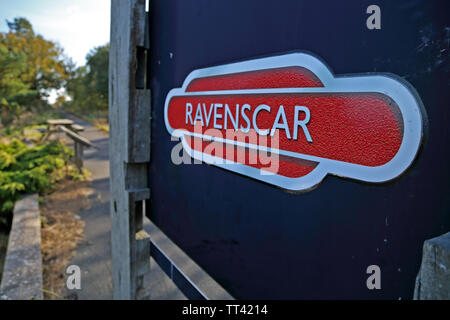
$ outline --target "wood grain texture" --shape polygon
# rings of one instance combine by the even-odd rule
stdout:
[[[133,190],[148,189],[147,165],[150,155],[150,138],[149,134],[150,126],[150,90],[139,90],[135,88],[137,46],[142,46],[144,42],[145,8],[145,0],[111,0],[111,44],[110,51],[109,80],[110,163],[111,214],[112,232],[111,231],[114,295],[114,299],[135,299],[137,295],[138,285],[141,281],[138,275],[137,258],[142,259],[141,254],[137,252],[136,235],[140,226],[135,224],[143,219],[136,218],[136,214],[142,215],[142,210],[138,210]]]

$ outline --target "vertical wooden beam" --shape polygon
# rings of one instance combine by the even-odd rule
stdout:
[[[74,154],[75,152],[74,158],[75,164],[79,172],[82,173],[83,163],[83,158],[84,146],[80,143],[76,141],[74,141]]]
[[[111,36],[109,78],[110,167],[111,213],[112,231],[111,229],[114,299],[136,299],[146,264],[139,263],[149,258],[148,246],[144,243],[150,239],[142,235],[142,216],[141,203],[149,197],[147,165],[150,159],[150,90],[144,88],[136,89],[136,73],[140,74],[137,58],[138,52],[144,45],[145,15],[145,0],[111,0]]]

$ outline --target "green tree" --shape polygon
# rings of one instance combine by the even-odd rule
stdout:
[[[78,68],[71,68],[69,75],[69,79],[66,86],[66,89],[71,98],[70,104],[72,108],[81,111],[90,111],[107,110],[108,106],[108,76],[109,54],[109,44],[93,48],[88,54],[86,58],[87,61],[86,65]]]
[[[4,45],[5,44],[0,43],[0,96],[4,98],[14,96],[28,89],[28,87],[20,78],[21,73],[26,69],[26,58],[24,54],[13,48],[11,49]]]
[[[62,50],[56,43],[46,40],[42,36],[35,33],[30,22],[24,18],[16,18],[12,21],[6,21],[10,31],[0,34],[0,124],[7,127],[25,109],[30,110],[48,106],[44,99],[51,89],[59,89],[66,83],[68,76],[67,70],[68,64]]]
[[[87,62],[88,68],[87,79],[88,83],[89,83],[95,87],[95,91],[99,96],[100,99],[107,101],[108,97],[108,80],[109,58],[109,43],[105,46],[101,46],[91,50],[87,56]]]
[[[20,104],[36,96],[36,92],[29,89],[29,85],[25,84],[20,77],[22,73],[26,71],[26,57],[24,53],[15,48],[8,48],[7,46],[0,42],[0,124],[6,126],[19,116],[21,109]]]
[[[24,18],[16,18],[12,21],[7,21],[9,32],[5,33],[0,33],[0,42],[10,50],[15,50],[21,52],[25,57],[26,67],[23,69],[18,78],[32,90],[35,90],[40,98],[47,95],[48,90],[53,89],[60,89],[65,83],[68,77],[67,70],[67,63],[63,53],[63,49],[57,44],[51,41],[46,40],[42,36],[35,33],[30,22]]]

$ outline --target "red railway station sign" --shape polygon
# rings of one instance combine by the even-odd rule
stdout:
[[[424,117],[421,101],[413,88],[401,78],[390,74],[366,74],[335,76],[320,59],[308,53],[292,53],[283,55],[262,58],[196,70],[190,73],[180,88],[173,89],[168,93],[165,103],[165,124],[169,133],[181,139],[184,149],[192,158],[290,190],[305,191],[317,186],[328,174],[371,183],[387,182],[400,176],[414,161],[422,141]]]

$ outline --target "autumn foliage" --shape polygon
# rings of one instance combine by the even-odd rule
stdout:
[[[23,111],[38,110],[48,106],[46,99],[52,89],[59,89],[63,87],[69,78],[68,67],[71,61],[64,56],[62,48],[57,44],[44,38],[43,36],[36,34],[30,22],[24,18],[16,18],[12,21],[7,23],[10,31],[0,34],[0,126],[9,126]]]

